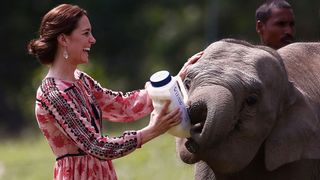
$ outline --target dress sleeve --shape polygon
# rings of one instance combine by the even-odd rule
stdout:
[[[122,136],[118,137],[109,138],[108,136],[102,136],[98,131],[97,133],[95,129],[87,118],[81,114],[81,111],[68,94],[63,91],[59,90],[53,90],[43,96],[41,104],[44,109],[49,112],[50,116],[53,116],[54,122],[58,129],[62,132],[74,142],[80,149],[89,154],[103,160],[108,160],[118,158],[128,154],[133,151],[137,148],[141,146],[141,139],[140,134],[135,131],[127,131],[122,134]]]
[[[144,89],[125,93],[113,91],[102,87],[100,84],[91,78],[91,83],[93,87],[94,95],[102,111],[102,115],[103,119],[106,119],[115,122],[128,122],[136,120],[141,118],[151,113],[153,109],[152,102],[148,95],[146,90]]]

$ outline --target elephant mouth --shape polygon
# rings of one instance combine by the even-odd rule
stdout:
[[[203,130],[204,124],[206,120],[207,116],[207,106],[205,102],[203,101],[197,101],[197,102],[192,104],[188,109],[188,113],[190,118],[191,126],[192,124],[190,131],[191,136],[197,134],[201,134]]]
[[[199,161],[200,160],[199,156],[200,144],[199,144],[197,136],[202,133],[206,119],[207,113],[207,107],[205,101],[197,101],[193,103],[190,102],[190,106],[187,109],[189,116],[191,124],[190,133],[191,136],[188,138],[178,138],[177,140],[177,144],[179,148],[180,156],[180,157],[184,162],[189,164],[193,164]]]
[[[198,101],[188,108],[188,113],[190,118],[191,126],[190,131],[191,137],[187,139],[184,145],[189,152],[193,154],[197,154],[199,151],[200,147],[199,142],[196,141],[197,137],[202,134],[207,115],[207,107],[205,102],[203,101]]]

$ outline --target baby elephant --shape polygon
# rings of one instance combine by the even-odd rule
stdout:
[[[177,149],[182,160],[188,164],[196,163],[195,179],[204,180],[210,179],[225,180],[310,180],[320,179],[320,47],[320,43],[295,43],[282,48],[277,51],[267,47],[252,45],[246,42],[230,39],[225,39],[214,43],[205,49],[204,53],[197,63],[191,66],[184,81],[189,96],[188,109],[192,125],[190,139],[177,139]]]

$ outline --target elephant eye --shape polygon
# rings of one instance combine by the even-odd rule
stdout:
[[[258,99],[257,95],[255,94],[250,95],[248,98],[247,96],[246,103],[250,106],[251,106],[257,103]]]
[[[186,90],[189,91],[190,87],[190,82],[191,84],[190,80],[185,80],[184,83]]]

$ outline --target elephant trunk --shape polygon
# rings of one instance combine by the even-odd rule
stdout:
[[[213,155],[206,151],[207,149],[211,149],[212,146],[226,139],[227,135],[233,128],[235,124],[234,111],[235,105],[232,93],[228,89],[217,85],[212,86],[200,87],[190,94],[188,104],[190,105],[188,109],[192,125],[190,132],[192,136],[187,140],[179,140],[180,144],[178,148],[180,148],[180,156],[183,161],[189,163],[193,163],[201,159],[207,158],[203,156],[211,156]],[[181,146],[182,141],[186,147]]]
[[[228,133],[232,130],[235,123],[234,113],[235,105],[232,93],[226,88],[222,86],[215,85],[208,87],[202,88],[193,93],[190,97],[190,107],[189,111],[191,120],[193,126],[191,130],[192,139],[202,147],[205,148],[219,142],[224,140],[227,136]],[[198,120],[199,114],[199,110],[202,111],[202,115]]]

